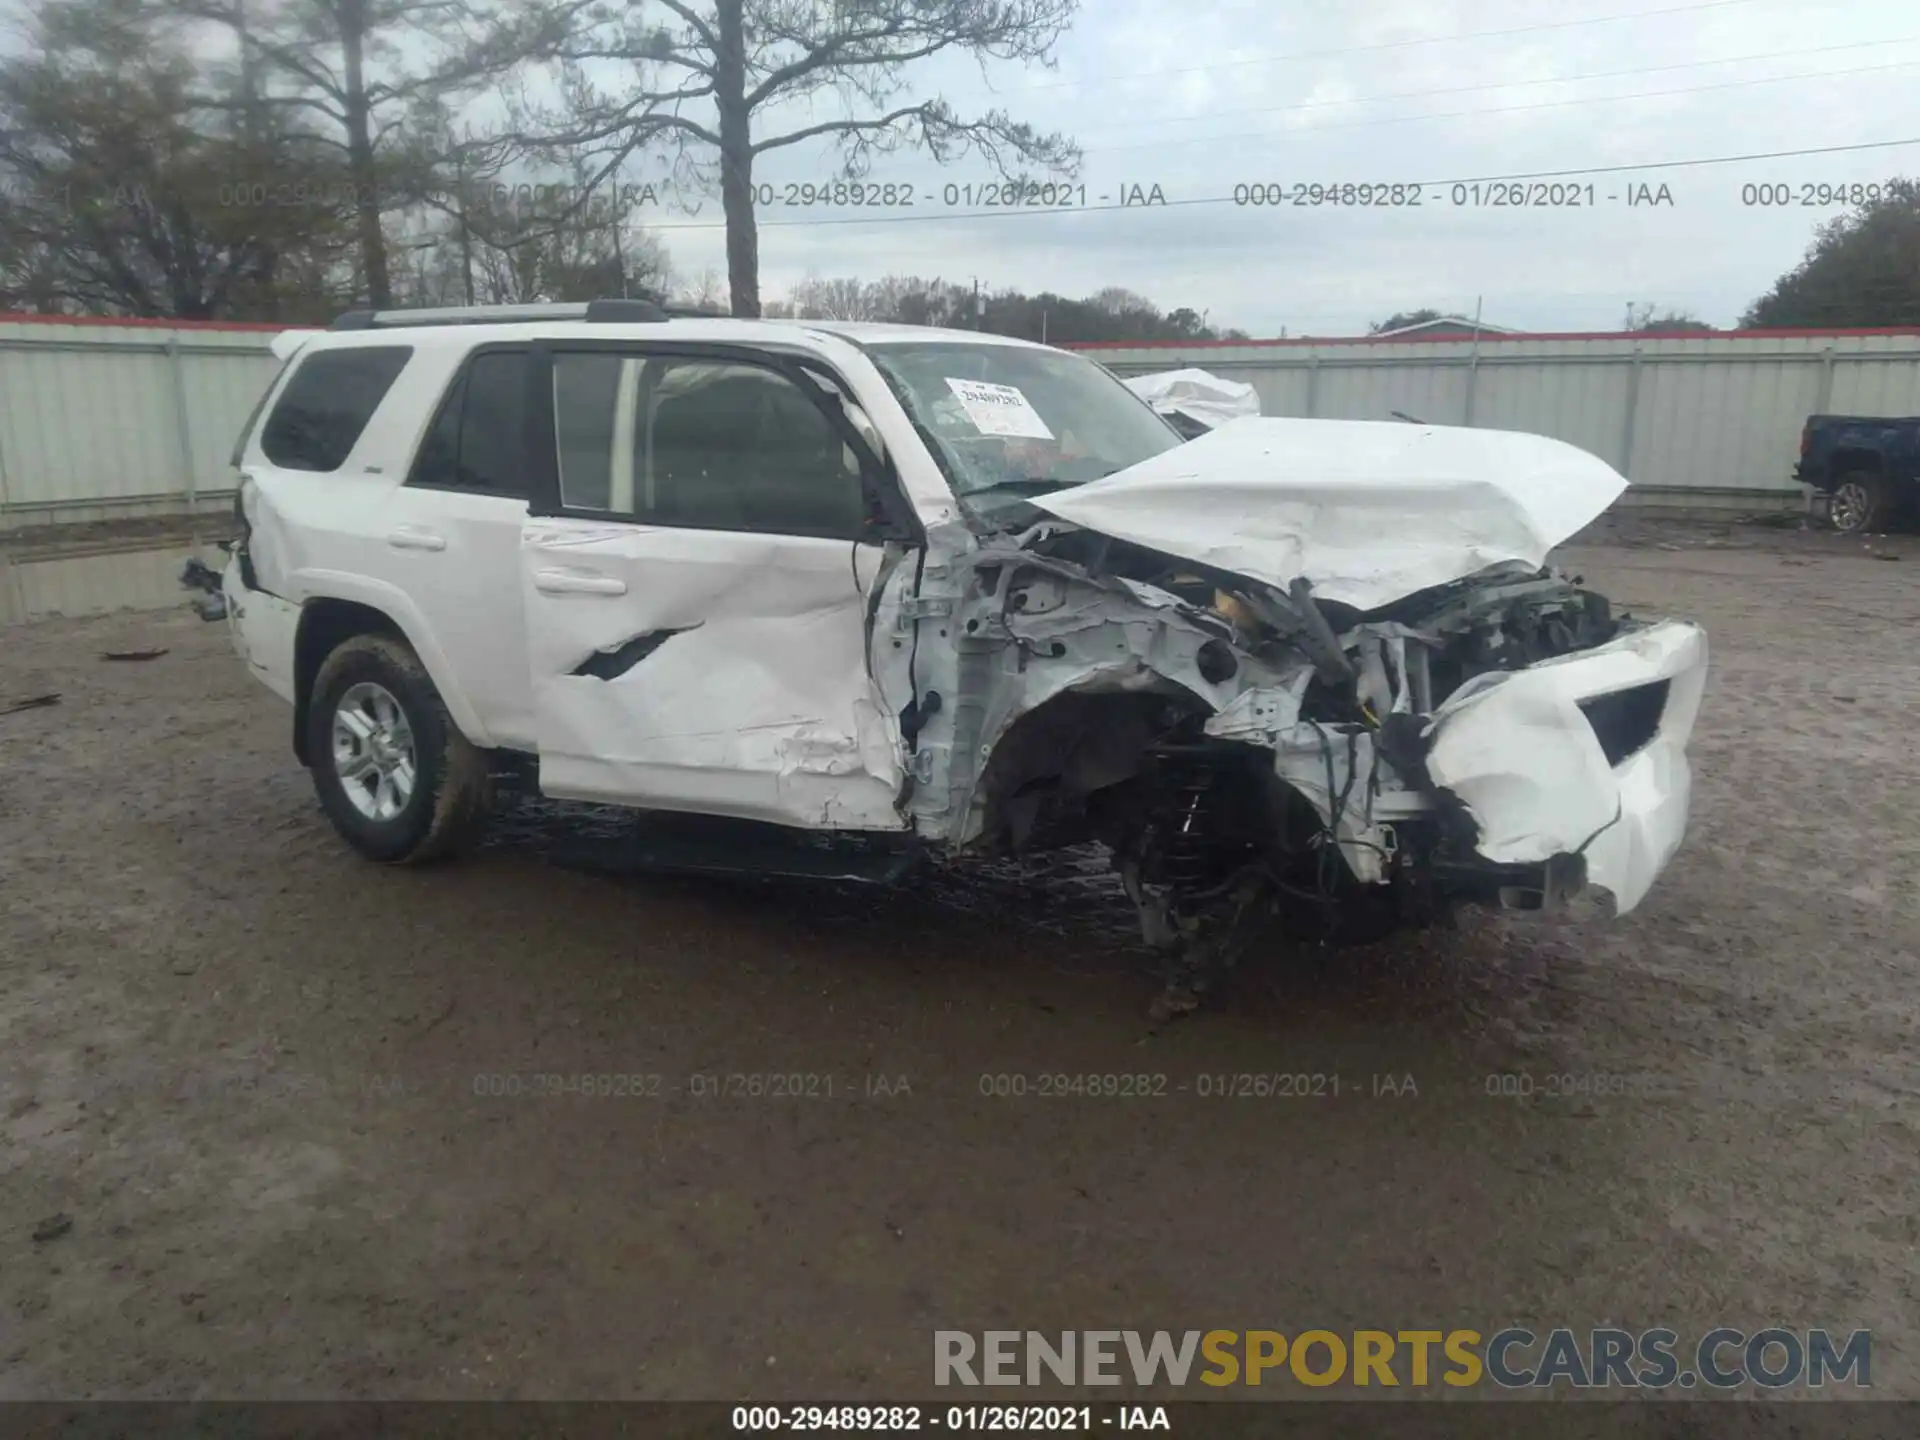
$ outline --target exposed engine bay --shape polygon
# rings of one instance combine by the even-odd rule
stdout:
[[[1460,901],[1543,910],[1594,883],[1621,913],[1638,903],[1685,830],[1685,746],[1704,679],[1705,637],[1689,624],[1618,616],[1607,598],[1549,564],[1509,558],[1368,607],[1327,597],[1304,575],[1283,585],[1031,512],[1025,530],[995,535],[921,584],[919,606],[939,618],[941,644],[919,651],[913,693],[933,702],[908,714],[909,739],[919,751],[913,805],[918,832],[965,853],[1024,854],[1093,841],[1107,846],[1139,911],[1145,938],[1169,959],[1168,1006],[1188,1009],[1219,977],[1263,922],[1312,938],[1367,939],[1443,917]],[[1389,587],[1368,575],[1346,587],[1368,600]]]

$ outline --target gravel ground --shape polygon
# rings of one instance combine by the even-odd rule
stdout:
[[[1915,1398],[1915,970],[1920,951],[1920,764],[1901,735],[1920,706],[1920,546],[1725,525],[1626,527],[1567,558],[1620,603],[1704,621],[1715,667],[1695,744],[1696,820],[1688,844],[1643,909],[1623,922],[1493,918],[1353,952],[1279,951],[1246,970],[1225,1007],[1150,1036],[1140,1016],[1154,988],[1110,884],[1078,873],[933,879],[887,894],[577,873],[545,858],[568,816],[525,817],[474,859],[414,873],[376,869],[337,844],[289,751],[287,712],[230,655],[222,629],[173,612],[0,631],[0,705],[54,691],[59,705],[0,716],[0,1397],[924,1398],[935,1329],[1600,1325],[1871,1327],[1879,1395]],[[982,1075],[1162,1074],[1174,1088],[1161,1099],[986,1098]],[[1199,1076],[1246,1072],[1338,1075],[1338,1098],[1201,1099]],[[1493,1098],[1488,1076],[1621,1076],[1636,1093]],[[701,1097],[705,1076],[812,1075],[815,1098]],[[638,1078],[627,1096],[530,1093],[542,1075]],[[103,650],[167,647],[148,663],[103,663]]]

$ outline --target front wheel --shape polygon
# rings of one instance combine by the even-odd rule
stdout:
[[[1836,530],[1849,534],[1877,532],[1885,529],[1893,508],[1891,491],[1884,477],[1870,471],[1855,471],[1845,475],[1832,493],[1829,504],[1829,515]]]
[[[383,635],[358,635],[343,642],[325,659],[315,678],[307,720],[307,748],[318,798],[336,829],[361,854],[383,863],[418,864],[472,846],[483,833],[490,805],[490,773],[483,754],[458,730],[420,660],[403,640]]]

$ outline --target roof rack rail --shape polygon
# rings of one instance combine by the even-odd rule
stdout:
[[[652,300],[640,298],[608,298],[589,302],[384,310],[358,309],[342,313],[330,327],[333,331],[345,331],[454,325],[507,324],[546,320],[580,320],[589,323],[659,323],[669,318],[673,311]]]
[[[586,303],[583,319],[588,323],[654,323],[670,318],[674,312],[656,301],[646,298],[603,298]]]

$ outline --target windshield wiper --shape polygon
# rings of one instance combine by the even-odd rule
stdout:
[[[1070,488],[1101,479],[1116,473],[1123,467],[1108,467],[1093,475],[1075,478],[1054,478],[1034,476],[1010,478],[979,487],[970,492],[975,495],[995,491],[1041,491]]]
[[[1041,477],[1016,477],[997,481],[972,489],[969,494],[978,495],[1002,491],[1043,491],[1061,488],[1078,482],[1063,481]]]

